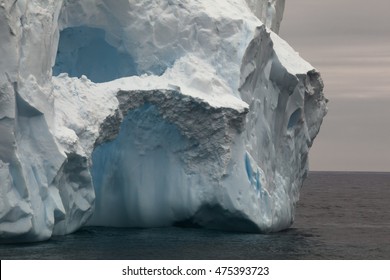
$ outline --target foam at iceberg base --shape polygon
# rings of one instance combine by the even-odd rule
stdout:
[[[2,241],[35,241],[48,239],[54,234],[68,234],[87,224],[120,227],[155,227],[177,225],[193,225],[218,229],[251,232],[269,232],[284,229],[292,224],[299,191],[308,170],[308,153],[327,110],[322,81],[317,71],[305,61],[285,42],[263,25],[278,31],[285,1],[269,1],[231,0],[212,4],[208,1],[117,1],[113,3],[107,0],[63,1],[40,1],[7,3],[0,8],[0,37],[3,44],[0,77],[0,235]]]

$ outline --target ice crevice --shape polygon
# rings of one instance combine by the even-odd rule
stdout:
[[[295,205],[299,197],[299,190],[308,171],[308,154],[327,110],[320,74],[277,35],[284,9],[284,0],[260,0],[194,1],[180,0],[158,1],[60,0],[6,2],[0,9],[0,37],[2,41],[0,68],[0,237],[2,242],[46,240],[52,236],[71,233],[86,225],[125,227],[198,226],[216,229],[250,232],[274,232],[289,227],[293,222]]]

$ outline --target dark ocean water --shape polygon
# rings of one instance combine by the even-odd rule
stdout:
[[[390,173],[311,172],[302,190],[296,214],[296,221],[292,227],[285,231],[268,235],[254,234],[230,233],[201,229],[175,228],[151,229],[119,229],[92,227],[85,228],[72,235],[55,237],[46,242],[27,244],[16,244],[0,245],[0,259],[7,259],[390,259]]]

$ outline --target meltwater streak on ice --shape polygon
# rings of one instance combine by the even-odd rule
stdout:
[[[318,72],[270,29],[277,31],[283,14],[284,0],[270,1],[235,0],[217,1],[121,1],[99,0],[69,1],[48,0],[5,2],[0,9],[0,37],[2,42],[0,68],[1,101],[0,106],[0,233],[1,241],[39,241],[58,235],[71,233],[84,226],[94,212],[103,213],[116,207],[112,203],[119,201],[116,213],[128,213],[119,217],[95,216],[93,225],[130,225],[126,218],[133,219],[131,225],[153,226],[188,222],[206,227],[242,231],[268,232],[281,230],[291,226],[300,188],[308,169],[308,153],[327,110],[322,81]],[[192,143],[180,152],[180,161],[176,160],[178,152],[166,147],[155,146],[142,161],[146,168],[137,166],[130,155],[121,161],[123,173],[118,174],[114,155],[127,144],[116,145],[117,137],[129,132],[120,128],[127,115],[150,102],[162,116],[151,128],[175,125],[178,133]],[[165,178],[160,167],[172,175],[161,190],[154,179],[142,184],[122,184],[127,174],[145,174],[149,173],[149,161],[155,157],[168,164],[156,167],[152,174]],[[98,193],[96,206],[94,184],[102,186]],[[155,208],[147,197],[156,193]],[[179,192],[188,204],[184,204],[176,196]],[[92,169],[104,165],[104,173]],[[97,152],[111,145],[109,152]],[[112,188],[106,187],[113,183],[121,183]],[[153,117],[153,111],[148,111],[148,117]],[[97,181],[96,175],[105,174]]]
[[[0,259],[7,259],[252,259],[390,259],[390,213],[387,209],[390,198],[390,173],[354,173],[332,172],[311,172],[303,187],[301,198],[297,208],[296,221],[292,228],[281,232],[265,235],[236,233],[186,228],[130,229],[88,227],[68,236],[56,236],[46,242],[31,244],[0,245]]]

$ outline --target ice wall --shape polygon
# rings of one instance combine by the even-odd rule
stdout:
[[[283,13],[284,1],[253,1],[249,0],[207,1],[172,0],[168,1],[89,0],[77,1],[34,0],[6,2],[0,8],[0,189],[0,241],[34,241],[47,239],[53,234],[69,234],[87,223],[108,226],[162,226],[190,224],[220,229],[256,232],[276,231],[291,225],[300,188],[308,168],[307,156],[326,111],[326,100],[322,94],[323,84],[318,72],[266,26],[277,32]]]
[[[0,83],[0,217],[0,236],[2,240],[20,241],[33,241],[45,239],[51,236],[55,223],[66,215],[66,211],[60,194],[61,190],[55,179],[60,176],[67,159],[66,153],[59,148],[52,131],[54,117],[53,106],[54,101],[51,89],[51,69],[55,40],[56,19],[61,7],[61,3],[54,1],[43,2],[39,1],[3,1],[0,8],[0,36],[1,40]],[[73,219],[70,223],[72,228],[79,228],[83,223],[83,219]],[[67,188],[67,193],[73,193],[70,182],[66,181],[62,185]],[[93,197],[92,186],[88,185],[90,196]],[[91,199],[86,212],[90,211]]]

